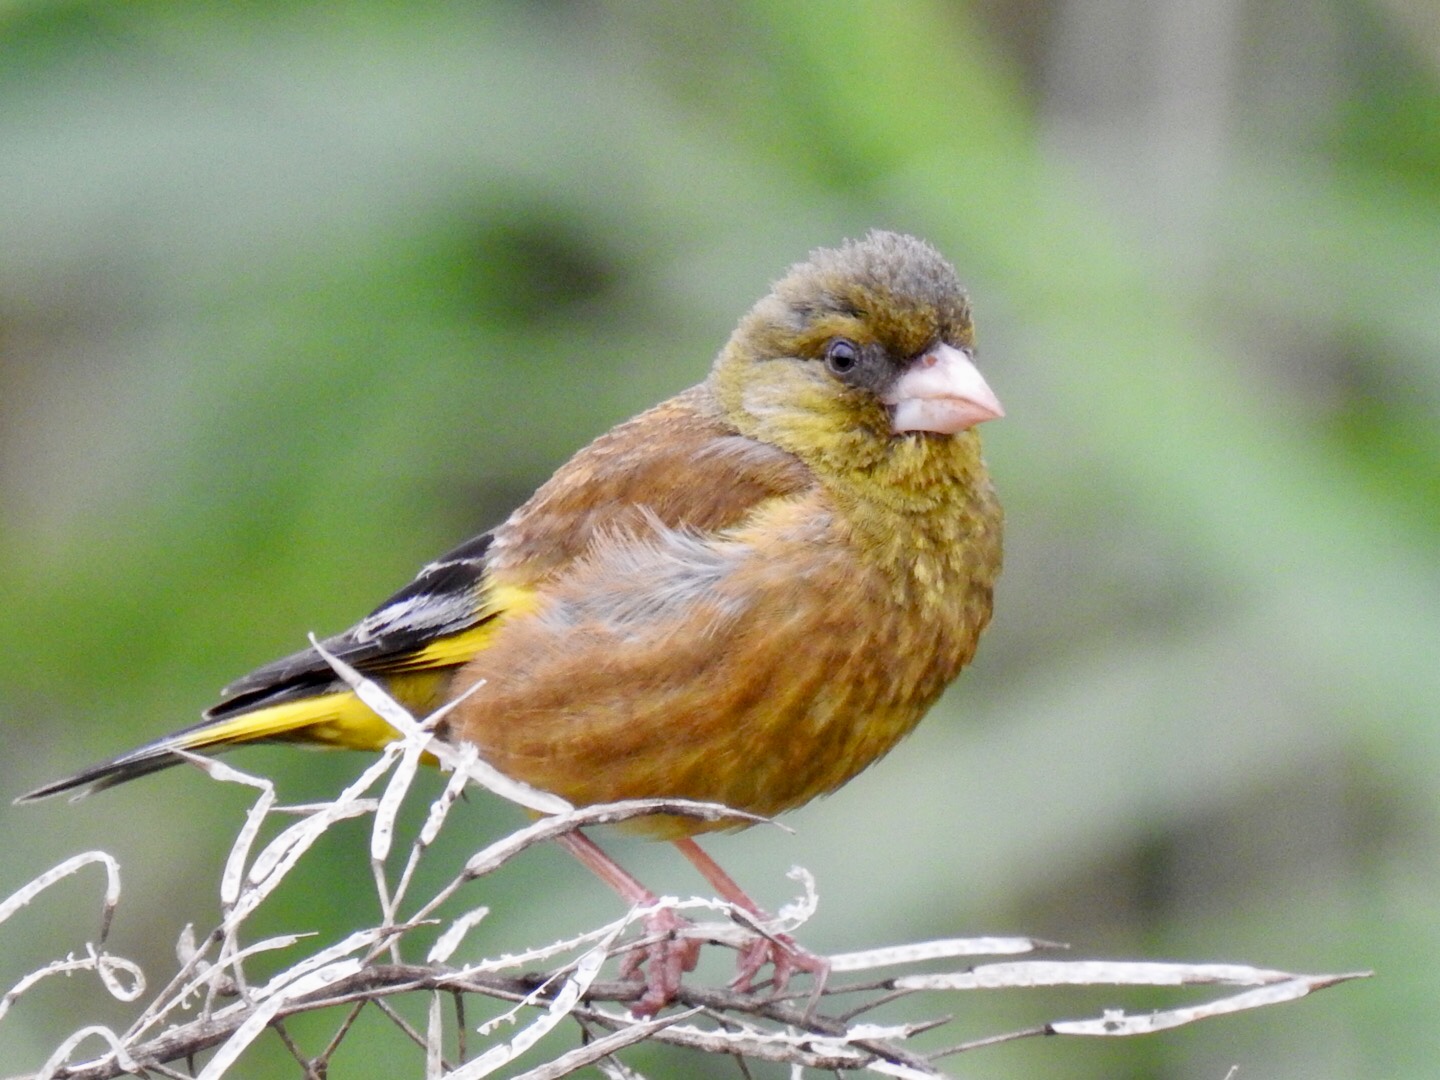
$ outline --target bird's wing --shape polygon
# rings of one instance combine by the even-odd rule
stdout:
[[[707,385],[703,383],[615,427],[575,455],[497,530],[488,563],[493,578],[536,588],[560,574],[599,543],[624,533],[648,532],[653,522],[701,536],[733,528],[770,499],[792,496],[815,486],[814,474],[792,454],[739,434],[723,417]]]
[[[321,642],[325,649],[371,677],[455,667],[485,647],[498,616],[533,604],[547,583],[599,541],[656,522],[702,535],[734,525],[767,499],[795,493],[813,483],[809,471],[789,454],[739,435],[719,419],[703,387],[694,388],[621,425],[580,451],[500,527],[468,541],[425,566],[413,580],[348,630]],[[220,702],[206,714],[213,719],[334,689],[335,674],[315,650],[309,647],[253,671],[225,688]]]
[[[412,670],[458,661],[433,645],[465,634],[493,619],[499,613],[484,580],[487,553],[492,541],[492,532],[472,538],[423,567],[416,577],[348,630],[320,642],[326,651],[369,674],[383,674],[404,668]],[[314,648],[307,648],[262,666],[227,686],[207,716],[216,717],[309,694],[334,682],[334,672]]]

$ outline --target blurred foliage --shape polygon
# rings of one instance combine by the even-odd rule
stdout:
[[[799,836],[757,830],[712,846],[762,900],[785,897],[784,866],[799,861],[819,875],[823,904],[807,942],[829,950],[945,933],[1024,932],[1071,941],[1079,954],[1240,960],[1310,970],[1376,967],[1379,978],[1296,1005],[1138,1042],[1016,1044],[956,1065],[966,1076],[1222,1077],[1428,1076],[1433,1072],[1440,822],[1440,433],[1440,20],[1425,4],[1102,2],[811,4],[780,0],[712,4],[32,3],[0,5],[0,709],[10,794],[189,721],[227,678],[354,619],[443,547],[495,522],[572,450],[616,421],[697,380],[739,314],[809,248],[881,225],[923,234],[954,260],[976,297],[985,369],[1011,414],[984,434],[1010,522],[998,616],[975,666],[910,742],[835,798],[791,816]],[[100,846],[120,856],[129,882],[113,945],[164,978],[178,926],[213,918],[214,880],[246,799],[178,770],[82,803],[0,811],[0,895],[72,852]],[[502,879],[486,950],[537,940],[614,912],[614,901],[557,855]],[[126,1014],[76,980],[37,990],[0,1027],[0,1072],[32,1067],[80,1020],[115,1023]],[[0,930],[0,988],[92,933],[93,894],[73,884]],[[336,936],[368,871],[340,850],[274,913],[275,926]],[[257,748],[238,763],[273,774],[297,801],[339,785],[355,759]],[[1092,1010],[1096,1002],[1058,995],[975,1003],[974,1032]],[[401,1076],[415,1061],[377,1026],[372,1047],[336,1064],[345,1076]],[[625,861],[664,891],[697,889],[663,848],[619,843]],[[474,800],[476,838],[514,822],[510,810]],[[283,1075],[285,1056],[273,1039],[252,1075]],[[637,1055],[636,1066],[674,1076],[676,1062]]]

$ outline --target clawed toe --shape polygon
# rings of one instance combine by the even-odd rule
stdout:
[[[620,972],[622,979],[644,979],[645,987],[641,996],[630,1008],[636,1017],[652,1017],[675,999],[679,992],[683,975],[694,970],[698,962],[701,942],[684,934],[691,924],[668,908],[660,908],[646,918],[645,925],[651,943],[631,950],[622,961]]]
[[[775,994],[783,993],[796,971],[812,974],[816,984],[814,994],[818,995],[829,975],[830,965],[827,959],[804,948],[788,935],[782,934],[767,935],[758,933],[756,937],[740,950],[736,974],[729,984],[731,988],[744,992],[749,992],[756,976],[768,964],[773,967],[772,987]]]
[[[621,962],[620,975],[623,979],[643,981],[643,993],[630,1007],[636,1017],[650,1018],[674,1001],[680,992],[683,976],[697,967],[702,942],[687,933],[694,925],[668,908],[660,908],[645,918],[645,927],[648,941],[630,950]],[[763,934],[757,930],[754,937],[739,949],[736,972],[728,986],[743,993],[751,992],[756,976],[768,965],[774,970],[769,988],[773,994],[783,993],[796,972],[810,974],[815,981],[812,999],[821,993],[830,970],[829,960],[804,948],[787,934]]]

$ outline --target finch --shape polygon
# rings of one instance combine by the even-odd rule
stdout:
[[[1001,560],[1002,514],[984,463],[976,425],[1004,414],[975,363],[970,304],[953,269],[933,247],[911,236],[875,231],[795,264],[740,321],[704,381],[607,432],[576,454],[502,524],[446,553],[352,628],[322,643],[420,716],[483,682],[439,723],[439,737],[472,744],[499,771],[581,805],[632,798],[675,797],[714,802],[769,817],[836,789],[897,745],[972,657],[989,617]],[[229,686],[200,723],[31,792],[19,801],[104,788],[177,763],[176,751],[220,750],[261,739],[375,750],[398,735],[360,702],[315,650],[307,649],[258,669]],[[715,884],[737,889],[688,836],[727,824],[659,816],[637,826],[679,844]],[[571,849],[604,875],[603,853],[584,840]],[[663,985],[650,993],[651,1005],[674,990]]]

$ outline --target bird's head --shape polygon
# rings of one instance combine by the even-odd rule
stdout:
[[[807,261],[794,266],[743,319],[718,358],[710,379],[728,416],[745,433],[788,450],[815,464],[820,457],[844,460],[851,469],[884,456],[897,440],[950,439],[1003,414],[1000,403],[976,368],[969,303],[952,267],[931,245],[907,235],[875,230],[860,240],[813,252]]]

